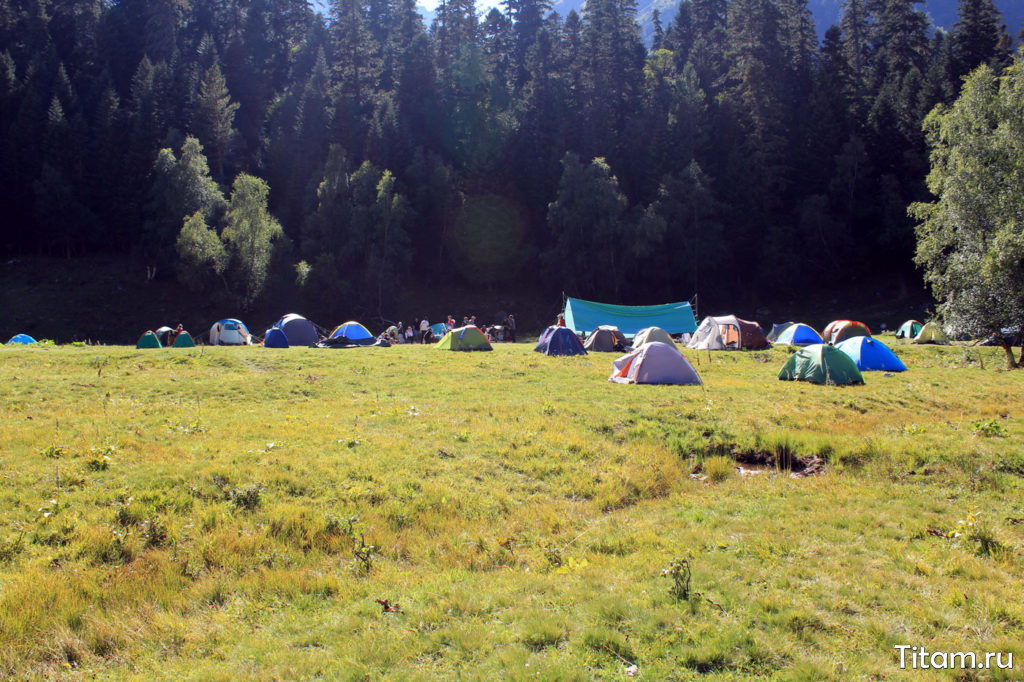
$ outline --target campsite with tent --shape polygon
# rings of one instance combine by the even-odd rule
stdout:
[[[890,333],[858,320],[762,324],[731,313],[696,318],[692,302],[629,307],[570,298],[527,343],[508,343],[477,326],[439,327],[429,343],[391,343],[398,325],[356,321],[321,323],[291,312],[273,322],[224,317],[191,331],[158,324],[130,346],[41,343],[26,335],[12,336],[3,351],[5,485],[0,494],[6,533],[0,533],[0,621],[11,671],[82,670],[211,676],[244,669],[256,649],[261,671],[302,679],[338,660],[370,676],[383,674],[455,676],[462,667],[508,676],[528,667],[559,678],[581,666],[621,675],[632,666],[658,680],[684,668],[774,675],[797,666],[818,675],[882,675],[893,666],[891,648],[877,646],[876,634],[956,649],[1021,652],[1020,604],[1004,596],[1023,590],[1024,421],[1014,408],[1024,393],[1016,373],[1001,369],[1002,348],[949,339],[940,324],[889,320]],[[170,636],[179,642],[172,657],[151,655]],[[941,613],[920,609],[923,594]]]
[[[0,680],[958,680],[1024,681],[1024,0],[613,0],[444,2],[305,0],[7,0],[0,11]]]

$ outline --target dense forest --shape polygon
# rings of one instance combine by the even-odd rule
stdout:
[[[818,40],[806,0],[683,0],[667,26],[655,18],[652,45],[642,42],[635,0],[588,0],[581,12],[559,16],[546,0],[511,0],[480,17],[472,0],[447,0],[425,26],[413,0],[331,0],[327,17],[314,12],[307,0],[0,0],[0,250],[10,255],[118,253],[148,266],[152,277],[176,276],[200,291],[216,286],[245,306],[257,300],[267,281],[284,277],[379,312],[403,285],[455,277],[467,287],[513,288],[524,278],[543,278],[553,291],[622,302],[685,297],[698,290],[761,297],[883,272],[913,272],[914,228],[907,205],[927,199],[928,151],[921,121],[936,104],[955,101],[964,76],[984,62],[998,72],[1011,62],[1013,43],[992,0],[960,0],[959,19],[950,32],[933,32],[915,0],[844,0],[841,21]]]

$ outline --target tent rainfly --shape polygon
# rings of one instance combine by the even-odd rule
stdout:
[[[568,298],[565,307],[564,317],[566,326],[577,334],[590,332],[604,325],[615,326],[627,337],[631,337],[645,328],[655,326],[660,327],[670,334],[692,333],[697,327],[690,303],[683,302],[648,306],[629,306],[600,303],[572,298]]]

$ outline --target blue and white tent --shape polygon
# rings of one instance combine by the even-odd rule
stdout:
[[[37,343],[37,340],[30,336],[26,334],[17,334],[8,341],[6,345],[27,345]]]
[[[780,333],[775,343],[781,345],[804,346],[823,343],[822,337],[812,328],[805,324],[797,323],[789,326]]]
[[[850,357],[861,371],[880,371],[901,372],[907,369],[903,362],[886,346],[882,342],[868,336],[860,336],[847,339],[838,343],[835,347]]]
[[[220,320],[213,324],[209,332],[209,341],[210,345],[250,345],[252,342],[251,335],[245,324],[239,320],[232,318]]]

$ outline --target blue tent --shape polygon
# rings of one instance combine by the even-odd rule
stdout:
[[[642,329],[655,326],[660,327],[670,334],[693,333],[698,327],[690,304],[685,302],[648,306],[628,306],[599,303],[572,298],[567,298],[564,315],[566,327],[577,333],[584,333],[592,331],[603,324],[617,327],[626,337],[632,337]]]
[[[554,326],[548,328],[541,336],[534,350],[550,356],[575,355],[586,355],[587,353],[579,337],[566,327]]]
[[[332,339],[343,340],[347,343],[353,345],[372,345],[375,340],[374,336],[359,322],[349,321],[338,326],[332,333],[329,338]]]
[[[263,345],[267,348],[289,348],[289,340],[285,333],[281,329],[274,327],[266,331]]]
[[[430,329],[436,338],[440,339],[450,330],[447,324],[442,322],[430,326]]]
[[[8,341],[6,345],[18,344],[23,345],[27,345],[37,343],[36,339],[28,335],[24,334],[17,334]]]
[[[294,314],[287,314],[272,326],[284,332],[289,346],[315,346],[319,341],[319,335],[313,323],[300,315]]]
[[[837,344],[835,347],[850,357],[861,371],[882,371],[901,372],[907,369],[903,362],[886,346],[882,342],[868,336],[858,336],[849,338]]]
[[[796,323],[789,326],[781,332],[775,342],[777,344],[783,345],[804,346],[823,343],[822,337],[812,328],[805,324]]]

